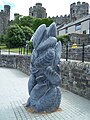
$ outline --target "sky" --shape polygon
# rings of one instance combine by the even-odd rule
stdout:
[[[14,13],[19,13],[20,15],[27,16],[29,15],[29,9],[32,5],[32,7],[37,3],[42,3],[42,7],[43,6],[45,9],[46,7],[47,17],[51,16],[50,17],[56,16],[59,15],[57,16],[68,14],[66,15],[70,14],[70,4],[72,4],[72,3],[80,1],[81,2],[85,2],[89,3],[90,1],[90,0],[0,0],[0,11],[4,9],[4,5],[9,5],[11,6],[10,15],[11,13],[10,18],[11,20],[14,19]]]

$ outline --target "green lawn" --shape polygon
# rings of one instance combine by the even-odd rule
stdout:
[[[4,45],[0,45],[0,48],[2,49],[6,49],[8,48]]]
[[[19,52],[19,48],[10,48],[10,51],[13,52],[18,53]]]
[[[19,50],[19,48],[11,48],[10,47],[10,51],[14,52],[18,52]],[[8,50],[9,48],[8,48],[4,45],[0,45],[0,48],[4,50]]]
[[[19,51],[19,48],[11,48],[10,47],[10,52],[19,53],[20,50],[21,52],[21,48]],[[8,52],[9,49],[4,45],[0,45],[0,48],[4,50],[7,50]],[[22,54],[26,54],[27,52],[23,47],[22,50]],[[29,49],[28,54],[31,54],[30,50]]]

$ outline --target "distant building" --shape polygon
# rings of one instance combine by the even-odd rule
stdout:
[[[89,4],[85,2],[80,3],[82,2],[77,2],[77,4],[75,3],[71,4],[70,7],[70,20],[73,21],[74,21],[83,17],[87,16],[89,13]]]
[[[53,17],[52,18],[54,22],[58,25],[63,25],[70,22],[70,15],[67,16],[67,15],[62,16],[62,14],[59,18],[59,16]]]
[[[90,15],[87,15],[87,16],[79,19],[73,22],[69,22],[71,23],[65,25],[62,27],[58,29],[58,34],[61,35],[69,34],[73,33],[84,34],[90,34]]]
[[[32,7],[29,8],[29,15],[33,17],[40,18],[46,18],[47,16],[46,10],[43,6],[42,8],[42,3],[36,3],[36,5]]]
[[[9,24],[10,18],[10,6],[8,5],[4,5],[4,10],[1,10],[0,15],[0,34],[4,33],[7,28]]]
[[[58,32],[56,33],[60,36],[64,36],[62,35],[68,34],[70,39],[71,43],[75,43],[74,42],[78,44],[80,44],[85,43],[86,45],[90,44],[90,15],[86,15],[88,16],[79,19],[75,21],[65,25],[62,27],[57,29]]]
[[[76,3],[72,3],[70,6],[70,14],[68,15],[61,16],[63,15],[59,16],[61,17],[55,16],[57,17],[52,17],[53,21],[55,21],[57,25],[64,26],[62,25],[67,24],[73,21],[73,22],[79,19],[88,15],[89,15],[89,4],[85,2],[80,3],[82,2],[78,2]]]
[[[14,13],[14,20],[18,17],[19,19],[20,14],[18,13]]]

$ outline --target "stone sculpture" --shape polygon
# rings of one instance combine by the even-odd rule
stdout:
[[[52,112],[58,109],[61,101],[60,84],[61,79],[60,76],[60,66],[61,48],[61,42],[57,42],[56,35],[56,27],[55,23],[53,23],[48,27],[47,28],[45,24],[40,25],[36,31],[31,39],[33,43],[33,47],[34,47],[31,57],[30,69],[31,73],[28,84],[28,91],[30,96],[27,102],[27,103],[26,107],[30,108],[33,112]]]

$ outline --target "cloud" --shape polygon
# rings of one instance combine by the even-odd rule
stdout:
[[[11,19],[13,19],[14,14],[13,16],[14,12],[13,14],[14,11],[12,10],[16,7],[14,1],[12,0],[0,0],[0,10],[4,9],[4,5],[10,5],[11,9],[10,12],[11,10],[11,17],[10,15]]]
[[[0,0],[0,5],[6,5],[7,4],[13,6],[11,7],[15,7],[15,4],[10,0]]]
[[[4,3],[0,0],[0,10],[2,10],[4,5]]]
[[[10,5],[11,7],[10,11],[11,15],[10,13],[10,18],[11,20],[14,19],[14,13],[18,13],[22,15],[29,15],[29,10],[30,4],[29,4],[31,0],[23,0],[22,2],[18,0],[0,0],[0,9],[4,9],[4,5]]]
[[[0,5],[4,5],[4,3],[0,0]]]

